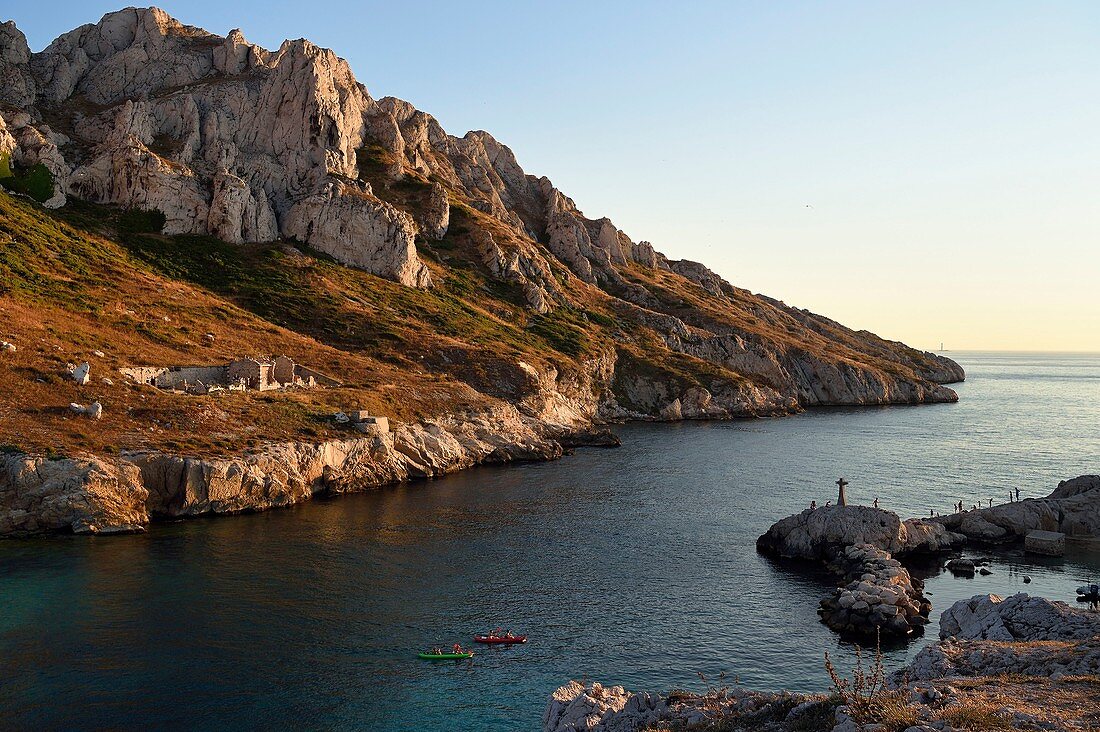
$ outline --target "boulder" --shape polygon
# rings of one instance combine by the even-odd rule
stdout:
[[[951,559],[946,565],[946,568],[953,573],[968,576],[974,576],[976,567],[972,560],[962,558]]]
[[[7,341],[0,341],[0,351],[7,352],[16,352],[17,348],[15,344]]]
[[[90,379],[90,367],[89,363],[85,362],[69,370],[71,377],[78,385],[85,385],[89,383]]]
[[[1065,552],[1065,534],[1059,532],[1032,530],[1025,535],[1025,551],[1032,553],[1050,556],[1063,556]]]
[[[996,595],[979,595],[957,602],[940,615],[940,638],[980,639],[1004,641],[1041,641],[1086,639],[1100,634],[1100,615],[1070,606],[1065,603],[1021,593],[1003,599]]]

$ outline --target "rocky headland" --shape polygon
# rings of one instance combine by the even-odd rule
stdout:
[[[375,99],[336,53],[299,38],[265,50],[234,29],[223,36],[182,23],[157,8],[126,8],[63,34],[35,52],[12,20],[0,25],[0,304],[5,312],[0,353],[0,536],[54,530],[129,531],[151,518],[259,510],[301,501],[321,491],[345,491],[452,471],[483,462],[553,458],[574,444],[589,442],[595,426],[622,420],[721,419],[786,415],[817,406],[946,403],[958,398],[946,385],[965,378],[958,364],[734,286],[700,263],[668,258],[647,241],[635,241],[605,217],[590,218],[546,178],[525,173],[510,150],[483,130],[449,135],[432,116],[395,97]],[[153,365],[190,367],[286,354],[338,384],[309,395],[292,388],[260,394],[168,394],[123,376]],[[351,437],[328,417],[345,409],[383,415],[395,426],[390,440]],[[66,377],[88,363],[79,381]]]
[[[945,552],[961,545],[966,537],[948,531],[942,524],[919,519],[902,520],[892,512],[867,506],[837,505],[808,509],[779,521],[757,540],[757,548],[761,553],[783,559],[795,559],[822,562],[843,580],[833,595],[822,600],[819,613],[826,625],[841,633],[866,636],[903,637],[921,630],[931,609],[931,604],[923,595],[923,587],[895,557]]]
[[[826,506],[805,510],[774,523],[756,542],[759,552],[778,558],[822,562],[843,580],[833,595],[822,600],[819,612],[824,623],[840,633],[870,636],[906,636],[925,624],[932,604],[923,596],[921,581],[914,579],[899,560],[922,555],[936,555],[968,548],[1021,542],[1034,530],[1064,533],[1069,539],[1093,540],[1100,535],[1100,476],[1082,476],[1061,482],[1047,498],[1024,500],[932,518],[902,520],[894,513],[864,505]],[[953,560],[947,566],[954,571],[973,575],[976,568],[971,560]]]
[[[968,542],[975,545],[990,545],[1007,544],[1022,541],[1030,531],[1041,530],[1063,533],[1069,538],[1096,538],[1100,533],[1100,476],[1087,475],[1060,482],[1056,489],[1045,498],[1019,500],[984,508],[974,509],[930,519],[953,533],[965,536]]]

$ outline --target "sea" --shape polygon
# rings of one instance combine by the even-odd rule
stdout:
[[[572,679],[653,691],[732,686],[769,690],[825,691],[831,686],[822,661],[826,651],[843,670],[851,666],[856,648],[821,624],[815,609],[836,582],[819,568],[761,557],[754,542],[778,518],[835,498],[837,478],[846,478],[849,503],[879,504],[906,517],[948,512],[960,500],[967,506],[1047,495],[1063,479],[1100,472],[1100,355],[953,352],[968,373],[957,404],[903,407],[816,409],[787,419],[619,425],[620,449],[583,449],[556,462],[479,468],[439,480],[403,485],[256,514],[155,524],[143,535],[0,540],[0,726],[13,729],[174,728],[200,729],[537,730],[550,693]],[[1017,551],[987,554],[993,574],[966,579],[944,572],[937,563],[918,569],[935,608],[925,635],[883,648],[887,668],[898,668],[936,636],[938,613],[953,602],[976,594],[1028,592],[1074,602],[1076,586],[1100,578],[1100,549],[1072,545],[1065,558],[1040,558]],[[470,643],[474,634],[496,626],[530,636],[525,646],[479,648],[469,661],[433,662],[416,658],[421,649]]]

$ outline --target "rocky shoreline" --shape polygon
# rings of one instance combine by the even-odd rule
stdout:
[[[270,444],[256,452],[233,458],[185,457],[155,452],[124,452],[109,459],[86,454],[57,459],[14,453],[0,454],[0,537],[60,532],[83,534],[110,534],[140,532],[153,520],[260,511],[300,503],[320,494],[352,493],[411,480],[434,478],[478,465],[556,459],[577,446],[616,446],[619,440],[608,428],[551,426],[503,408],[461,418],[452,417],[399,426],[390,434],[313,443],[287,442]]]

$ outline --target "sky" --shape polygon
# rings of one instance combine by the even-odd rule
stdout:
[[[483,128],[512,148],[526,172],[547,176],[591,218],[607,216],[636,241],[648,240],[671,258],[700,260],[733,283],[922,349],[1100,351],[1100,2],[1034,2],[1005,0],[956,2],[594,2],[327,2],[164,0],[158,5],[183,22],[221,34],[238,27],[249,40],[273,49],[285,38],[305,37],[344,56],[373,96],[400,96],[435,116],[452,135]],[[96,0],[53,0],[5,7],[37,52],[61,33],[122,6]]]

